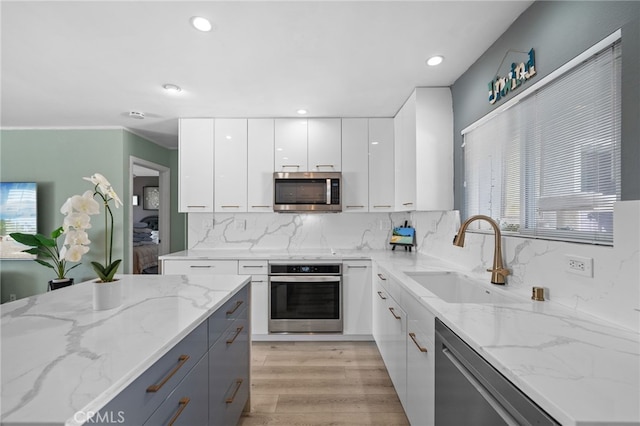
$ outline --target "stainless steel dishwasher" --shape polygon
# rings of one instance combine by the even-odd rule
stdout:
[[[435,422],[436,426],[485,425],[489,426],[504,425],[560,425],[556,421],[538,406],[485,360],[436,317],[435,382]]]

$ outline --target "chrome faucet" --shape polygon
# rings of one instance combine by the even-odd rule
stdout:
[[[505,284],[505,277],[511,272],[503,266],[501,244],[501,233],[498,224],[490,217],[483,215],[476,215],[467,219],[462,225],[458,233],[455,237],[453,243],[455,246],[462,247],[464,246],[464,239],[466,231],[470,223],[477,220],[483,220],[489,223],[493,228],[495,236],[494,250],[493,265],[492,269],[487,269],[488,272],[491,272],[491,283],[503,285]]]

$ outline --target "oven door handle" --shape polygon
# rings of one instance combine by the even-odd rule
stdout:
[[[310,282],[336,282],[340,281],[340,276],[309,276],[299,275],[295,276],[290,275],[286,276],[270,276],[270,282],[291,282],[295,283]]]

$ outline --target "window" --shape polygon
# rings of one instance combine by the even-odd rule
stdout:
[[[621,67],[621,43],[617,41],[542,86],[508,103],[507,107],[463,132],[466,215],[484,214],[496,219],[504,231],[511,231],[524,236],[608,244],[613,240],[613,203],[620,199]]]

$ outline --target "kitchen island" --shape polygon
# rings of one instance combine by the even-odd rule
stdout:
[[[83,424],[94,413],[102,409],[173,348],[199,329],[206,330],[207,320],[214,317],[220,307],[230,302],[242,290],[247,290],[248,277],[229,275],[207,276],[169,276],[137,275],[119,277],[123,286],[123,304],[111,310],[94,311],[92,307],[92,283],[86,282],[62,289],[1,305],[2,359],[2,425],[25,424],[76,425]],[[116,413],[114,418],[105,420],[118,421],[128,413]],[[206,345],[207,334],[203,332],[204,339]]]

